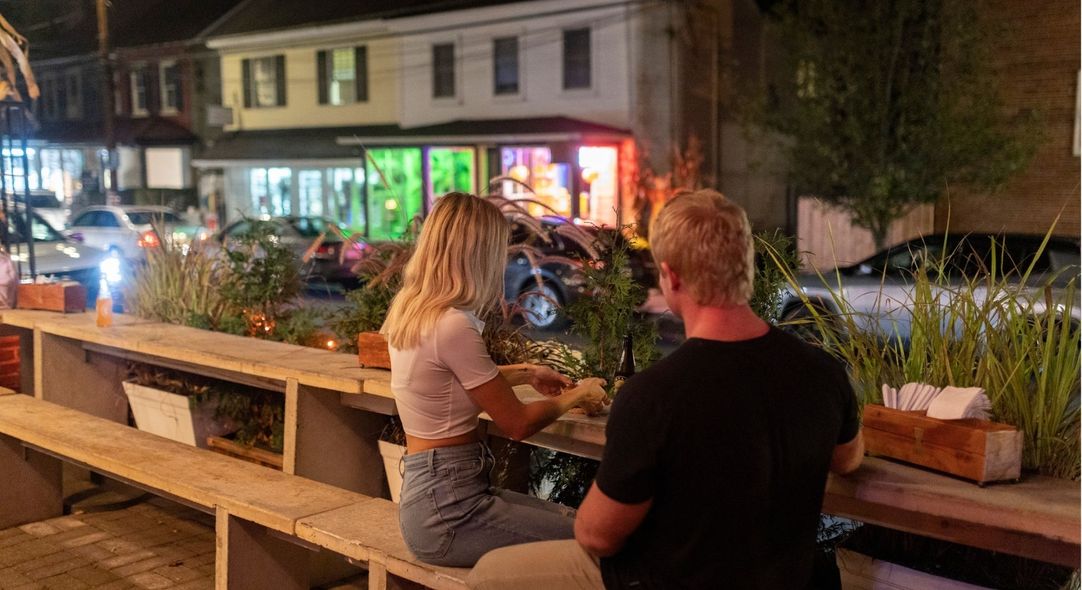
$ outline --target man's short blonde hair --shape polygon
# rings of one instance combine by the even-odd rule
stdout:
[[[679,193],[665,205],[651,229],[651,247],[653,255],[659,266],[663,261],[676,272],[687,287],[694,301],[700,305],[719,306],[741,305],[748,302],[752,296],[754,273],[754,250],[750,226],[745,211],[716,191],[708,189]]]

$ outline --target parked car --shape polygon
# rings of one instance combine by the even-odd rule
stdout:
[[[609,240],[617,240],[627,248],[632,277],[646,289],[657,285],[657,277],[653,260],[648,250],[631,243],[617,230],[577,224],[578,232],[561,231],[560,227],[568,222],[562,218],[546,217],[539,220],[543,233],[549,237],[547,241],[521,220],[511,219],[513,244],[526,244],[531,246],[541,260],[536,270],[525,253],[516,253],[509,258],[504,276],[505,300],[519,303],[523,309],[525,320],[535,328],[552,329],[559,327],[567,321],[558,310],[582,295],[581,277],[574,268],[578,261],[591,259],[601,254],[595,249]],[[571,239],[571,233],[581,234],[582,240]]]
[[[34,190],[29,193],[30,201],[34,212],[56,229],[63,230],[70,214],[70,209],[63,206],[61,202],[53,192],[45,190]],[[25,195],[21,193],[16,193],[11,196],[12,201],[18,205],[25,205],[26,199]]]
[[[66,237],[35,212],[28,232],[24,208],[15,208],[8,218],[8,235],[11,255],[18,265],[20,273],[27,279],[30,275],[28,236],[33,237],[35,270],[37,274],[60,280],[70,280],[78,282],[86,288],[88,296],[88,304],[92,306],[98,295],[101,277],[105,276],[109,285],[115,306],[119,306],[122,298],[122,283],[127,275],[126,270],[119,258],[99,249],[79,243]]]
[[[194,242],[205,239],[209,234],[204,228],[186,223],[175,211],[167,207],[149,206],[93,206],[80,211],[70,223],[66,235],[90,246],[117,253],[128,260],[145,260],[145,249],[159,246],[162,239],[168,240],[175,246],[184,248]],[[157,224],[163,235],[159,235],[155,229]]]
[[[913,274],[924,261],[945,260],[947,284],[960,284],[964,278],[985,275],[992,268],[993,250],[998,264],[1002,261],[1010,278],[1020,279],[1020,274],[1032,264],[1032,272],[1022,293],[1033,293],[1038,312],[1042,307],[1037,295],[1046,286],[1050,286],[1055,297],[1072,280],[1078,286],[1080,277],[1080,241],[1072,238],[1052,237],[1044,249],[1039,248],[1045,236],[1017,234],[996,235],[970,234],[919,238],[884,250],[859,263],[819,274],[807,273],[798,276],[801,288],[813,306],[829,315],[839,313],[832,292],[841,296],[857,315],[857,325],[866,330],[876,330],[881,334],[900,337],[904,341],[909,338],[911,318],[906,311],[913,300]],[[797,294],[789,290],[782,300],[782,322],[808,318],[811,314]],[[1071,309],[1074,321],[1082,320],[1077,300]]]
[[[272,217],[266,221],[272,224],[281,243],[292,249],[301,261],[320,235],[324,237],[307,262],[302,262],[301,272],[308,282],[336,283],[348,288],[357,287],[358,280],[352,269],[362,257],[367,246],[363,241],[355,243],[344,239],[330,227],[335,226],[342,235],[349,236],[350,232],[345,225],[324,217],[312,216]],[[246,234],[252,230],[252,220],[240,219],[226,226],[215,238],[215,242],[222,244]]]

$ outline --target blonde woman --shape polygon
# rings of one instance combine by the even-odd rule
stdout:
[[[486,411],[503,433],[518,441],[532,435],[578,404],[599,404],[604,397],[601,379],[588,379],[573,387],[567,378],[550,369],[534,365],[496,366],[488,355],[482,338],[483,324],[477,317],[501,296],[510,225],[493,203],[464,193],[450,193],[441,198],[424,225],[414,253],[405,270],[402,288],[392,303],[383,330],[390,344],[393,391],[408,444],[400,509],[400,524],[406,543],[419,559],[435,565],[471,566],[490,549],[532,541],[573,538],[573,513],[556,505],[519,494],[492,488],[488,477],[494,460],[478,435],[478,414]],[[549,398],[523,405],[514,394],[511,386],[529,383]]]

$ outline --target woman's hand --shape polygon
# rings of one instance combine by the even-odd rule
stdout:
[[[572,391],[575,393],[575,406],[581,408],[589,415],[596,415],[600,413],[604,406],[608,404],[609,400],[604,388],[606,381],[600,378],[587,378],[580,381]]]
[[[572,381],[567,377],[548,367],[537,365],[530,365],[530,371],[529,384],[542,394],[551,397],[559,395],[568,387],[572,385]]]

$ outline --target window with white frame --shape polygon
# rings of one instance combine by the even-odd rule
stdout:
[[[367,47],[359,46],[319,51],[317,55],[319,103],[324,104],[341,105],[368,101]]]
[[[588,26],[584,28],[568,29],[563,31],[563,88],[567,90],[592,88],[591,30]]]
[[[130,72],[131,102],[131,114],[134,116],[146,116],[149,112],[149,100],[147,80],[148,76],[144,67],[139,67]]]
[[[183,105],[181,78],[179,65],[173,61],[167,61],[159,64],[159,89],[161,100],[161,112],[165,114],[174,114],[180,111]]]
[[[494,95],[513,95],[519,93],[519,37],[502,37],[493,40],[493,61],[494,83]]]
[[[64,116],[68,119],[78,119],[82,117],[82,72],[76,69],[66,71],[65,80],[66,106]]]
[[[454,98],[456,94],[455,87],[455,43],[440,43],[432,46],[433,80],[433,98]]]
[[[286,100],[285,57],[281,55],[250,59],[246,59],[242,61],[244,89],[244,107],[249,108],[261,108],[285,106]]]

